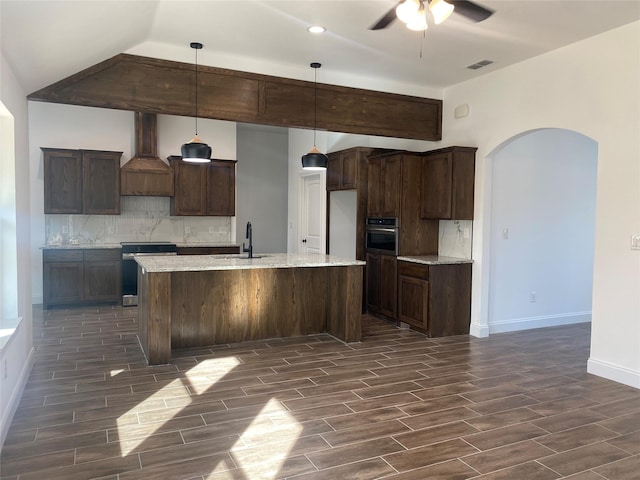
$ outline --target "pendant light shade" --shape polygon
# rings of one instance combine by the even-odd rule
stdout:
[[[309,65],[315,70],[314,79],[314,144],[312,149],[306,154],[302,156],[302,168],[306,170],[323,170],[327,168],[328,162],[328,157],[317,149],[316,144],[317,111],[317,69],[321,68],[321,63],[314,62]]]
[[[195,135],[193,139],[187,143],[183,144],[181,148],[182,161],[194,163],[207,163],[211,161],[212,150],[210,146],[205,143],[199,138],[198,133],[198,74],[197,51],[203,48],[202,44],[197,42],[193,42],[189,45],[196,51],[195,74],[195,105],[196,109],[195,122]]]

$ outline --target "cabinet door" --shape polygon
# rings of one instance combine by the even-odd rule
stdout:
[[[380,259],[381,255],[373,254],[366,254],[366,300],[368,308],[373,312],[379,311],[380,305]]]
[[[91,214],[118,215],[120,211],[120,160],[122,152],[85,151],[82,152],[83,176],[83,214]]]
[[[380,264],[380,313],[392,319],[396,320],[397,304],[397,260],[395,256],[387,255],[381,255]]]
[[[171,163],[174,170],[174,180],[175,184],[174,195],[171,202],[171,214],[177,216],[187,216],[206,215],[207,165],[190,164],[186,163],[181,160],[176,160]]]
[[[84,300],[88,302],[92,301],[99,302],[116,302],[120,300],[122,296],[121,285],[121,258],[122,254],[120,249],[93,249],[84,251]]]
[[[400,194],[402,163],[401,157],[389,157],[384,159],[381,175],[381,189],[382,193],[381,216],[390,217],[396,217],[400,216]]]
[[[235,162],[231,161],[218,161],[214,160],[207,167],[207,185],[206,208],[206,214],[212,216],[235,216]]]
[[[342,158],[341,153],[331,153],[327,155],[328,157],[328,162],[326,176],[326,187],[327,191],[331,191],[340,190],[341,186],[340,178],[342,174]]]
[[[398,276],[398,319],[411,325],[427,330],[428,326],[428,294],[429,282],[425,280],[402,275]]]
[[[340,188],[344,190],[357,189],[357,170],[359,155],[358,151],[352,150],[351,151],[343,152],[341,156]]]
[[[382,208],[382,194],[381,189],[382,185],[381,181],[382,167],[382,159],[378,158],[374,159],[370,159],[368,169],[368,186],[367,209],[367,215],[370,217],[377,216],[381,216]]]
[[[76,150],[53,149],[43,148],[44,156],[43,168],[44,180],[44,214],[82,214],[82,157],[80,152]]]
[[[82,302],[83,298],[83,273],[82,250],[43,250],[43,302],[46,307],[59,304],[69,304]]]
[[[452,219],[452,153],[440,153],[424,159],[422,167],[422,185],[421,218],[442,219]]]

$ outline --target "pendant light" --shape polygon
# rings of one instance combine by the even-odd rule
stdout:
[[[189,46],[196,50],[195,73],[195,128],[195,136],[191,141],[182,145],[181,152],[183,161],[193,163],[207,163],[211,161],[212,150],[210,146],[205,143],[199,138],[198,133],[198,71],[197,54],[198,50],[203,48],[202,43],[192,42]]]
[[[302,156],[302,168],[306,170],[323,170],[327,168],[328,161],[328,157],[317,149],[316,144],[317,111],[317,71],[321,66],[321,64],[317,62],[313,62],[309,66],[315,70],[314,79],[314,144],[312,149],[306,154]]]

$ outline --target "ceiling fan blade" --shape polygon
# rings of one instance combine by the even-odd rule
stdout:
[[[447,0],[447,2],[455,6],[454,12],[466,17],[475,22],[480,22],[490,17],[495,12],[469,0]]]
[[[386,28],[390,24],[397,18],[396,13],[396,6],[391,9],[382,17],[374,24],[368,29],[372,30],[377,30]],[[398,4],[402,3],[401,0]]]

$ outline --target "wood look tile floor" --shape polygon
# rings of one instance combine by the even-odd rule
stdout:
[[[483,340],[466,336],[431,339],[370,316],[364,316],[362,343],[346,345],[327,335],[174,351],[171,365],[147,367],[136,338],[136,308],[114,308],[34,311],[35,363],[1,454],[1,480],[61,479],[144,480],[346,479],[541,480],[565,478],[575,480],[628,480],[640,478],[640,391],[586,373],[590,333],[588,324],[495,335]]]

